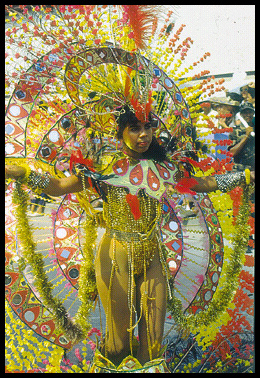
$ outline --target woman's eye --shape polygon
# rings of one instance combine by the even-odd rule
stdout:
[[[132,132],[136,132],[140,130],[140,127],[138,125],[134,125],[130,127],[130,129]]]
[[[137,131],[138,129],[138,127],[132,127],[129,129],[133,132]]]

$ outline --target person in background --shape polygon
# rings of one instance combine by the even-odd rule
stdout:
[[[255,126],[254,117],[255,111],[253,106],[250,102],[246,102],[240,106],[240,112],[241,116],[245,122],[243,124],[242,122],[234,127],[233,131],[230,136],[230,139],[234,142],[230,149],[230,151],[233,155],[235,165],[234,169],[241,171],[247,168],[251,169],[255,169]],[[246,122],[247,126],[244,126]]]
[[[254,95],[255,90],[255,86],[254,82],[247,83],[249,84],[244,83],[228,91],[227,92],[227,96],[228,96],[233,100],[238,101],[241,105],[245,103],[246,102],[250,102],[255,108],[255,93]],[[238,126],[242,123],[244,127],[248,127],[248,125],[244,118],[241,115],[239,111],[235,116],[234,121],[235,125]]]
[[[212,103],[213,103],[213,107],[217,112],[218,123],[217,126],[219,129],[223,129],[233,127],[234,123],[234,117],[237,112],[238,112],[239,108],[239,102],[231,99],[230,97],[220,97],[218,98],[216,97],[211,99]]]
[[[219,129],[219,133],[214,133],[214,140],[218,141],[215,150],[215,157],[221,160],[226,158],[226,154],[228,145],[225,141],[229,141],[230,132],[230,128],[234,127],[234,118],[239,109],[239,102],[232,100],[230,97],[225,96],[221,97],[212,97],[210,101],[211,101],[213,109],[217,111],[217,128]]]
[[[46,204],[46,200],[50,200],[50,197],[45,194],[46,193],[41,193],[40,196],[36,196],[31,200],[30,209],[30,216],[43,216]]]
[[[238,102],[241,104],[241,103],[243,100],[243,98],[240,91],[240,87],[238,87],[231,89],[232,90],[226,92],[226,96],[232,98],[230,99]]]
[[[233,140],[233,144],[230,149],[230,151],[233,155],[234,163],[233,170],[240,172],[246,169],[255,169],[255,109],[252,103],[246,102],[240,105],[240,117],[243,122],[238,123],[230,136],[230,139]],[[253,253],[253,250],[255,234],[252,232],[249,238],[247,253]],[[253,192],[250,199],[251,201],[251,216],[255,221],[255,192]]]
[[[245,102],[250,102],[253,106],[255,109],[255,84],[256,83],[252,82],[240,88],[241,95],[242,95],[244,103]]]
[[[214,134],[212,133],[212,129],[217,126],[217,119],[216,117],[218,113],[213,109],[209,97],[206,98],[197,102],[201,107],[200,113],[194,121],[196,128],[196,136],[199,143],[199,148],[204,152],[209,152],[214,153],[215,149],[213,145]]]

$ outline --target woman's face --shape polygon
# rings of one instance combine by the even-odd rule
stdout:
[[[245,109],[245,110],[241,112],[241,115],[246,122],[250,124],[252,121],[254,117],[254,111],[253,111],[250,109]]]
[[[218,113],[222,118],[219,119],[219,124],[221,125],[224,121],[223,127],[228,126],[231,122],[232,121],[235,110],[233,106],[228,105],[224,104],[221,104],[216,107],[216,110]]]
[[[245,86],[240,88],[240,91],[242,96],[245,101],[247,101],[248,95],[248,87],[247,85]]]
[[[223,104],[219,104],[221,105],[218,105],[216,109],[219,115],[223,115],[221,116],[232,114],[233,116],[234,112],[234,108],[232,106]]]
[[[123,137],[124,151],[130,156],[136,158],[141,158],[143,153],[147,151],[152,141],[153,129],[150,123],[145,123],[139,122],[132,125],[128,123],[123,132]]]

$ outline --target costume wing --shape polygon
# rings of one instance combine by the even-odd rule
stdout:
[[[213,297],[217,287],[222,268],[224,253],[223,238],[219,222],[218,217],[209,198],[206,194],[197,194],[193,196],[189,194],[180,194],[176,193],[169,197],[165,197],[163,204],[163,221],[161,227],[162,239],[167,251],[167,261],[171,274],[174,279],[174,289],[175,295],[182,303],[183,311],[194,314],[198,313],[206,308]]]

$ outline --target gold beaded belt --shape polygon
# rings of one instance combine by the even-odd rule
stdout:
[[[148,241],[152,240],[156,233],[157,229],[156,225],[154,225],[150,231],[146,233],[134,232],[127,232],[119,230],[111,229],[107,228],[106,231],[106,235],[112,238],[114,237],[119,241],[129,242],[133,241],[137,242]]]
[[[126,243],[129,247],[128,253],[132,253],[132,246],[134,246],[134,254],[132,255],[133,271],[135,275],[143,274],[144,270],[144,263],[147,269],[154,257],[155,252],[158,248],[157,237],[158,228],[156,223],[149,231],[145,233],[135,232],[128,232],[112,229],[106,228],[106,235],[112,238],[115,238],[118,242]]]

